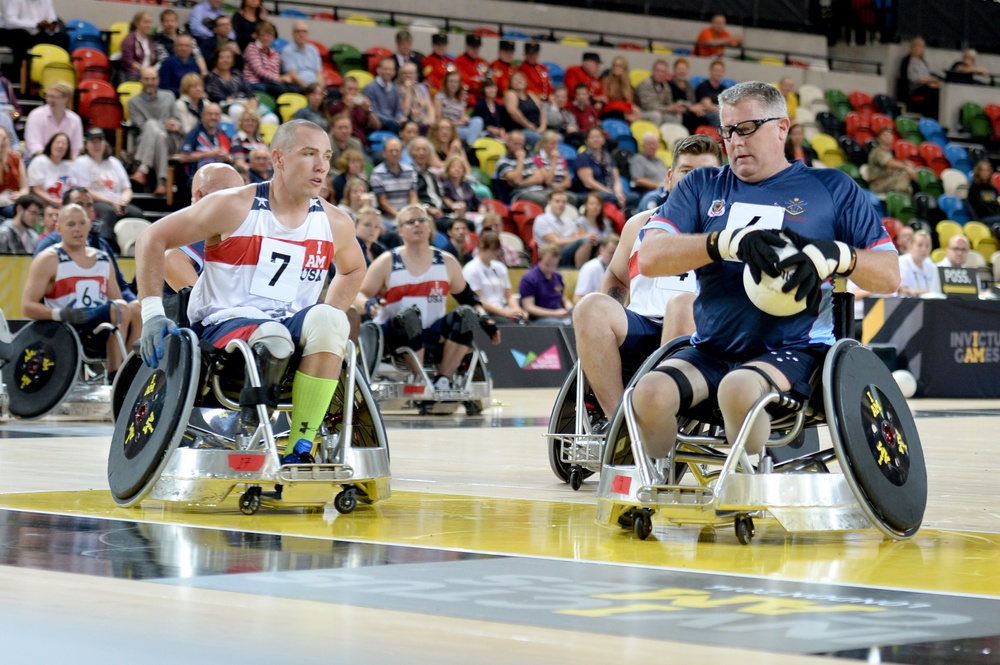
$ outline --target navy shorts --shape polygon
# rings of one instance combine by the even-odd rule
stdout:
[[[207,327],[196,323],[191,329],[203,340],[218,348],[223,349],[233,339],[249,340],[254,331],[263,323],[271,321],[271,319],[233,318]],[[288,329],[295,346],[298,350],[304,319],[308,311],[316,305],[310,305],[292,316],[275,321]]]
[[[619,348],[622,366],[623,378],[626,383],[648,357],[659,348],[662,329],[662,322],[640,315],[626,308],[625,311],[628,323],[626,338]]]
[[[111,331],[104,330],[99,332],[94,332],[94,328],[103,323],[112,323],[110,312],[113,305],[117,310],[117,306],[109,301],[103,304],[87,309],[89,316],[88,320],[82,324],[71,324],[77,333],[83,347],[85,355],[90,358],[105,358],[107,354],[107,342]]]

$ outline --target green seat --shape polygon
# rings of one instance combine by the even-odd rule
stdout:
[[[830,88],[824,92],[824,96],[830,108],[835,109],[838,105],[845,104],[850,107],[851,106],[848,95],[842,90]]]
[[[492,182],[490,176],[482,168],[476,167],[472,167],[472,174],[478,182],[487,186],[491,186]]]
[[[329,50],[332,58],[340,72],[345,72],[356,69],[366,69],[363,55],[354,45],[343,43],[337,43],[330,46]]]
[[[255,91],[254,94],[258,101],[259,105],[266,107],[268,112],[277,113],[278,106],[274,98],[262,91]],[[258,109],[258,113],[263,116],[265,113]]]
[[[493,199],[494,197],[493,193],[490,187],[480,182],[471,182],[470,185],[473,190],[479,198],[481,200]]]
[[[923,142],[923,136],[919,129],[918,121],[912,117],[904,116],[899,116],[895,121],[896,130],[902,138],[913,143],[918,146]]]
[[[832,112],[841,122],[845,122],[848,114],[854,111],[853,106],[849,103],[838,102],[835,106],[831,106]]]
[[[917,169],[916,182],[921,192],[924,192],[933,195],[936,199],[944,193],[942,183],[932,169],[925,167],[921,167]]]
[[[961,125],[968,130],[971,126],[972,122],[977,118],[986,117],[985,111],[982,106],[974,102],[966,102],[961,106],[960,117]]]
[[[887,216],[898,219],[903,223],[907,223],[916,216],[911,197],[907,194],[899,192],[889,192],[886,196],[885,202],[887,211]]]
[[[860,171],[858,166],[850,162],[843,162],[837,166],[838,169],[846,173],[860,186],[866,190],[868,187],[867,183],[861,175]]]

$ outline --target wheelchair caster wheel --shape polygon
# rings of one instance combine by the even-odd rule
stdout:
[[[736,536],[739,542],[743,545],[749,545],[752,539],[755,534],[755,530],[752,518],[747,515],[739,515],[735,520],[734,525]]]
[[[635,511],[633,519],[633,531],[635,536],[642,540],[646,540],[652,531],[652,511],[646,507]]]
[[[581,469],[578,465],[574,465],[570,468],[568,481],[573,490],[575,491],[579,490],[583,482],[583,474]]]
[[[348,514],[354,511],[357,505],[356,491],[353,487],[342,491],[335,497],[334,504],[337,511],[342,514]]]
[[[251,487],[246,490],[240,498],[239,502],[239,506],[242,513],[248,515],[254,515],[259,510],[261,503],[261,488],[259,487]]]
[[[483,410],[483,403],[479,401],[466,401],[464,404],[467,417],[468,416],[475,416],[481,414]]]
[[[430,414],[432,402],[422,401],[417,403],[418,412],[420,416],[426,416]]]

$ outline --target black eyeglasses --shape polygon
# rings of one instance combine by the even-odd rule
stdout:
[[[730,140],[733,133],[745,138],[755,133],[764,123],[782,119],[778,117],[770,117],[772,118],[750,120],[744,121],[735,125],[722,125],[718,128],[721,138],[725,140]]]
[[[401,223],[402,226],[407,227],[422,223],[428,223],[429,219],[426,217],[418,217]]]

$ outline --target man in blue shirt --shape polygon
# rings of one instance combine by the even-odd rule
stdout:
[[[381,122],[381,129],[398,134],[400,124],[406,116],[402,109],[402,102],[400,90],[393,83],[396,71],[396,62],[394,57],[386,57],[379,62],[376,79],[364,87],[362,94],[371,101],[371,107]]]
[[[207,164],[216,163],[232,164],[234,159],[230,151],[230,142],[228,136],[219,130],[219,126],[222,116],[221,107],[214,103],[209,103],[204,106],[201,116],[201,122],[192,129],[186,137],[180,153],[177,156],[177,160],[185,165],[187,173],[190,179],[198,169]]]
[[[319,52],[315,45],[309,43],[309,32],[308,25],[302,21],[298,21],[293,24],[293,41],[281,50],[281,61],[282,71],[292,76],[292,83],[302,88],[319,80],[322,74],[322,64]]]
[[[206,20],[213,21],[222,14],[221,8],[223,4],[223,0],[205,0],[192,8],[188,23],[189,32],[200,41],[213,37],[213,32],[206,24]]]
[[[161,64],[159,72],[160,81],[159,85],[160,89],[169,90],[176,97],[180,96],[180,83],[182,78],[189,73],[201,74],[200,66],[193,56],[193,43],[191,35],[178,35],[174,44],[174,54],[168,58]]]
[[[729,441],[733,442],[752,405],[771,389],[807,397],[809,376],[821,365],[826,351],[833,343],[832,276],[847,275],[862,288],[878,293],[894,292],[900,283],[896,250],[860,188],[840,171],[808,169],[800,161],[790,165],[783,153],[790,122],[781,92],[770,84],[753,81],[736,85],[720,94],[721,135],[725,141],[730,165],[717,169],[697,169],[680,182],[646,226],[637,261],[640,274],[653,277],[696,271],[700,289],[694,309],[696,331],[691,348],[683,349],[638,381],[632,400],[641,436],[652,458],[664,457],[675,443],[678,413],[716,394]],[[763,272],[775,277],[787,269],[792,294],[806,305],[803,311],[783,318],[767,314],[753,306],[741,285],[745,262],[758,277]],[[763,412],[753,424],[746,450],[751,455],[760,453],[771,429],[768,415]],[[799,252],[779,263],[775,247],[786,243],[776,231],[780,230]]]

